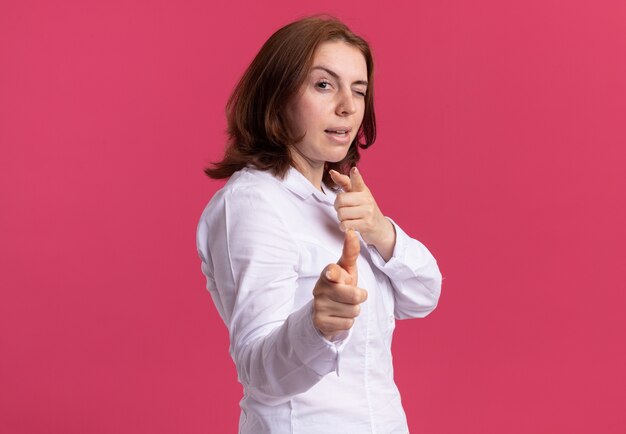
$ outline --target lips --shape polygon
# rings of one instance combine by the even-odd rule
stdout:
[[[330,138],[336,143],[343,145],[348,144],[351,140],[350,134],[351,128],[349,127],[332,127],[324,131],[326,135]]]
[[[348,133],[350,132],[352,128],[350,127],[343,127],[339,126],[341,127],[332,127],[325,130],[325,132],[334,133]]]
[[[344,137],[348,136],[351,130],[351,127],[332,127],[330,128],[325,130],[325,133],[330,134],[337,137]]]
[[[337,131],[326,130],[325,132],[328,134],[331,134],[340,137],[344,137],[348,135],[350,133]]]

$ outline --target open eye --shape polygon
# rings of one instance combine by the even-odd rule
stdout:
[[[316,83],[316,86],[320,89],[324,90],[328,90],[330,88],[331,84],[331,83],[325,80],[321,80]]]

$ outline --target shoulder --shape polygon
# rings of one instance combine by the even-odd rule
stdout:
[[[197,235],[200,245],[208,244],[219,250],[229,246],[236,249],[243,247],[247,249],[266,248],[292,252],[297,251],[284,215],[284,190],[279,180],[269,172],[246,168],[233,174],[224,187],[217,191],[203,211],[198,227]]]
[[[250,212],[254,212],[256,209],[275,208],[284,202],[284,196],[286,191],[283,187],[280,179],[276,177],[270,172],[247,167],[233,175],[229,181],[224,187],[223,200],[228,206]]]
[[[282,203],[286,191],[281,184],[281,180],[274,176],[271,172],[255,169],[250,166],[234,173],[223,187],[215,193],[205,208],[202,217],[209,220],[212,216],[236,213],[244,213],[248,216],[260,212],[258,211],[273,213],[275,208]]]
[[[273,195],[281,193],[284,189],[282,186],[282,181],[277,177],[273,175],[270,171],[260,170],[250,167],[246,167],[233,175],[224,187],[229,195],[233,197],[240,195],[255,195],[261,197],[269,195]]]

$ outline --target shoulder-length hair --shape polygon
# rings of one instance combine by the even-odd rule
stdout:
[[[373,97],[373,60],[369,44],[336,18],[315,16],[296,21],[281,28],[268,39],[247,69],[231,95],[226,106],[228,143],[222,161],[210,163],[215,167],[208,167],[203,171],[210,177],[216,179],[228,178],[235,172],[250,164],[261,170],[269,170],[276,176],[283,177],[293,162],[288,148],[303,137],[293,137],[284,115],[287,105],[298,92],[309,74],[316,48],[323,42],[343,41],[359,49],[365,58],[367,69],[368,89],[366,93],[364,116],[361,126],[344,159],[338,162],[327,162],[322,181],[332,187],[337,187],[328,174],[328,170],[333,169],[345,174],[360,160],[359,148],[366,149],[375,142],[376,127]]]

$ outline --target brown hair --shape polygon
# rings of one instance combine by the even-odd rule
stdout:
[[[282,114],[290,100],[295,96],[306,79],[312,64],[315,51],[320,43],[331,41],[343,41],[358,48],[365,58],[367,69],[368,89],[366,93],[364,117],[361,126],[344,159],[337,163],[327,162],[322,181],[333,187],[337,187],[328,174],[330,168],[345,174],[360,160],[359,147],[365,149],[375,143],[376,127],[373,98],[373,58],[368,44],[365,40],[351,32],[347,26],[335,18],[326,16],[315,16],[296,21],[281,28],[268,39],[247,69],[231,95],[226,106],[228,142],[222,161],[210,163],[215,167],[208,167],[203,171],[210,177],[216,179],[227,178],[250,163],[260,170],[271,170],[273,174],[282,178],[293,163],[288,147],[303,138],[294,137],[290,132],[285,118]]]

